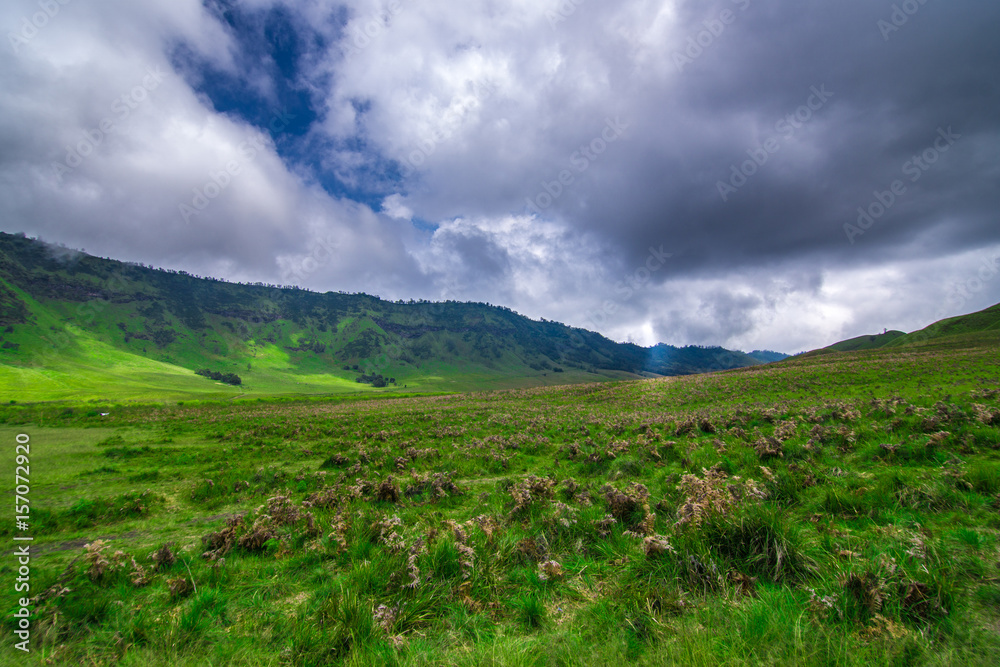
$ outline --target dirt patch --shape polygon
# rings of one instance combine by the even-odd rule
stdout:
[[[138,531],[130,531],[130,532],[115,536],[109,535],[105,535],[92,538],[80,538],[63,542],[53,543],[37,546],[32,546],[31,551],[32,555],[37,555],[46,553],[63,552],[77,549],[81,549],[87,544],[92,543],[98,540],[111,541],[135,538],[143,534]],[[6,551],[3,555],[14,553],[13,551]]]
[[[184,523],[189,524],[195,524],[208,522],[223,519],[227,519],[241,515],[246,514],[246,512],[234,512],[232,513],[223,513],[206,517],[194,518]]]

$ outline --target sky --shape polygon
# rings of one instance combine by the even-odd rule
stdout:
[[[993,0],[615,0],[310,0],[294,2],[263,0],[7,0],[0,13],[0,227],[103,256],[233,280],[294,284],[318,291],[366,292],[383,298],[478,301],[600,332],[613,340],[797,352],[885,329],[917,330],[938,319],[1000,303],[1000,4]]]

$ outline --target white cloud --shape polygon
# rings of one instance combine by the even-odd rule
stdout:
[[[396,219],[411,220],[414,214],[412,210],[404,204],[406,198],[397,193],[389,196],[384,199],[382,203],[382,211],[388,216]]]

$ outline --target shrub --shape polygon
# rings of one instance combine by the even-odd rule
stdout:
[[[532,593],[518,595],[511,600],[510,605],[515,612],[517,618],[521,623],[529,628],[537,628],[541,627],[545,620],[546,614],[546,610],[544,605],[536,595]]]
[[[212,371],[209,369],[198,369],[195,373],[210,379],[232,385],[237,386],[242,385],[242,380],[236,373],[223,373],[216,371]]]
[[[688,524],[698,526],[707,518],[715,516],[726,516],[739,506],[758,502],[767,497],[767,493],[752,479],[740,480],[736,478],[731,478],[716,465],[711,469],[702,469],[703,477],[699,478],[693,475],[684,475],[678,488],[686,497],[677,512],[678,518],[677,524],[681,526]]]
[[[971,486],[973,491],[985,495],[995,495],[1000,493],[1000,465],[993,463],[978,463],[971,466],[965,475],[965,479]]]
[[[329,469],[349,465],[351,460],[339,453],[335,453],[322,462],[319,469]]]
[[[703,524],[701,528],[702,536],[713,552],[722,556],[733,569],[775,582],[800,580],[816,570],[816,561],[809,553],[810,549],[800,530],[789,524],[780,510],[762,507],[750,507],[731,517],[718,517]]]

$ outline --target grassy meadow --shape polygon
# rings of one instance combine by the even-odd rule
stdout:
[[[8,470],[14,470],[14,436],[24,432],[31,437],[33,652],[27,660],[11,651],[13,598],[7,595],[1,659],[15,664],[148,665],[804,665],[996,665],[1000,649],[1000,341],[993,332],[877,350],[813,355],[744,370],[686,377],[432,396],[195,400],[148,403],[67,402],[0,405],[0,429]],[[9,557],[0,567],[8,580],[17,568]],[[6,541],[14,535],[11,522],[2,523]]]

